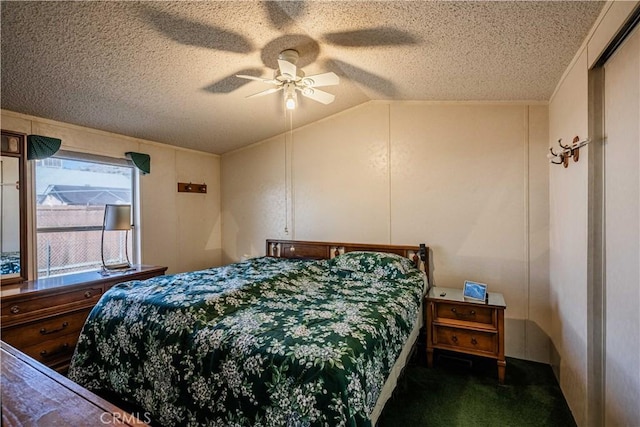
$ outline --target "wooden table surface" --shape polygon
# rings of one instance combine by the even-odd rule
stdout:
[[[34,426],[50,427],[55,426],[94,426],[107,425],[130,426],[148,426],[133,415],[126,412],[24,354],[4,342],[0,342],[2,419],[2,426],[13,427],[21,426],[25,427]],[[144,419],[146,414],[137,414]]]

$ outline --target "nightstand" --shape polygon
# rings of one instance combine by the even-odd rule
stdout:
[[[480,356],[492,358],[497,360],[499,382],[503,385],[506,366],[504,351],[504,312],[506,305],[503,295],[495,292],[488,292],[488,301],[484,302],[475,301],[464,298],[462,289],[458,289],[439,287],[432,287],[426,297],[427,353],[427,363],[430,368],[433,364],[433,355],[434,349],[439,349]]]

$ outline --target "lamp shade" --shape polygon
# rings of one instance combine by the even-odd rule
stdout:
[[[131,205],[123,205],[107,204],[105,207],[105,212],[103,226],[104,230],[131,230]]]

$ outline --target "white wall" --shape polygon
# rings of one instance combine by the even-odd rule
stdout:
[[[601,268],[589,264],[592,254],[603,250],[596,247],[598,239],[593,237],[602,231],[594,229],[598,224],[595,198],[601,197],[591,178],[596,164],[590,161],[592,152],[601,141],[595,138],[592,144],[580,150],[580,162],[574,163],[571,159],[568,169],[551,164],[549,173],[550,227],[549,247],[550,251],[550,296],[552,355],[552,364],[563,392],[578,425],[627,425],[613,422],[606,423],[603,415],[613,407],[620,408],[620,399],[615,396],[625,393],[612,384],[607,384],[608,390],[604,391],[607,374],[602,372],[602,323],[607,317],[595,312],[594,307],[603,303],[592,299],[602,291],[591,288],[602,285],[597,275]],[[590,105],[595,112],[599,107],[589,97],[589,69],[596,64],[603,51],[609,44],[638,2],[609,2],[557,86],[549,105],[549,145],[556,145],[559,138],[568,144],[576,134],[582,139],[593,136],[588,134],[589,130],[597,128],[593,121],[602,119],[596,116],[590,117]],[[630,326],[632,332],[624,336],[629,340],[627,344],[615,349],[618,353],[637,348],[640,328],[637,324]],[[637,378],[639,366],[628,363],[616,376]],[[621,420],[627,415],[637,413],[637,402],[623,405]],[[640,95],[635,91],[634,100]],[[634,302],[636,310],[639,302]]]
[[[605,287],[606,291],[605,356],[605,425],[631,425],[640,423],[640,310],[640,102],[640,26],[633,33],[605,64],[605,129],[604,158],[605,182],[604,186],[605,236]]]
[[[286,134],[222,156],[223,261],[235,261],[245,255],[264,255],[264,239],[276,238],[372,243],[413,244],[424,242],[433,249],[435,285],[461,287],[466,278],[488,283],[490,289],[504,294],[507,301],[507,355],[548,362],[548,314],[546,307],[548,288],[547,241],[548,196],[546,156],[548,131],[546,106],[511,103],[446,103],[373,101],[294,131],[293,140]],[[285,140],[288,156],[285,160]]]
[[[206,268],[221,264],[220,176],[220,159],[217,155],[185,149],[40,118],[20,114],[2,109],[2,129],[31,134],[38,134],[62,139],[61,149],[124,159],[124,153],[130,151],[145,153],[151,155],[151,174],[140,177],[142,257],[142,263],[167,266],[170,273]],[[177,182],[207,183],[208,194],[177,193]],[[29,235],[33,241],[33,217],[31,217]],[[32,267],[35,262],[28,262]]]
[[[550,229],[550,277],[551,337],[555,347],[552,359],[552,365],[562,387],[566,398],[579,425],[583,422],[586,413],[588,304],[587,297],[587,244],[588,162],[587,149],[582,150],[580,162],[575,163],[571,159],[568,168],[558,165],[549,165]],[[549,109],[549,145],[557,147],[557,140],[561,137],[564,143],[570,143],[574,136],[588,137],[588,100],[587,57],[584,51],[580,56],[550,104]]]
[[[225,184],[222,193],[222,205],[224,209],[222,216],[223,253],[222,258],[223,263],[240,260],[244,256],[255,256],[265,254],[266,238],[290,238],[289,234],[284,232],[291,214],[287,212],[290,198],[285,196],[285,137],[276,137],[245,149],[238,150],[224,156],[221,163],[221,175]]]

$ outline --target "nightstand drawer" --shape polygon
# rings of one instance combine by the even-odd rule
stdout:
[[[496,333],[473,331],[465,329],[436,326],[435,331],[434,344],[441,346],[449,346],[461,350],[465,349],[491,353],[497,352],[498,346],[498,336]]]
[[[91,309],[85,309],[83,310],[63,315],[47,318],[42,320],[7,328],[2,330],[2,340],[18,348],[23,348],[35,345],[46,340],[50,340],[60,336],[75,333],[79,334]]]
[[[72,356],[79,337],[79,333],[74,333],[72,334],[64,335],[51,340],[44,341],[35,345],[23,348],[22,351],[36,360],[48,366],[54,366],[58,364],[68,364]]]
[[[473,322],[493,325],[494,323],[493,309],[476,305],[466,305],[445,303],[441,302],[436,305],[435,321],[439,318],[454,319],[469,322]]]
[[[67,306],[94,306],[102,294],[102,285],[96,286],[84,287],[48,295],[38,296],[25,295],[23,299],[7,301],[3,301],[1,305],[3,326],[13,323],[14,319],[21,319],[47,313],[54,310],[59,312],[62,307]]]

